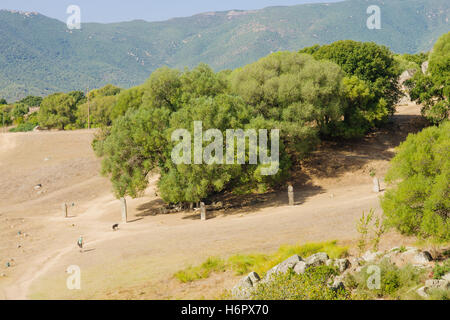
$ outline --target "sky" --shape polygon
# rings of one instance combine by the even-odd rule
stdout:
[[[305,3],[317,3],[336,2],[341,0],[0,0],[0,9],[4,9],[26,11],[35,11],[50,17],[58,19],[65,22],[71,14],[67,14],[67,8],[71,5],[78,5],[81,10],[81,18],[82,22],[98,22],[102,23],[117,22],[139,19],[150,21],[161,21],[176,17],[185,17],[200,13],[212,11],[223,11],[235,9],[245,10],[258,9],[270,6],[293,5]]]

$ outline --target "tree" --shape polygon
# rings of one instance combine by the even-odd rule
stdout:
[[[395,106],[401,95],[398,83],[399,69],[392,53],[387,47],[378,45],[372,42],[366,42],[366,43],[349,40],[335,42],[329,45],[325,45],[318,48],[317,45],[311,48],[305,48],[299,52],[312,53],[315,59],[322,60],[330,60],[338,64],[348,76],[355,76],[366,83],[373,95],[373,99],[369,103],[373,105],[377,105],[379,109],[384,108],[388,112],[381,112],[387,114],[393,114],[395,111]]]
[[[43,99],[38,115],[38,119],[40,126],[45,127],[51,128],[55,128],[63,130],[67,125],[75,122],[76,100],[73,96],[68,94],[62,93],[55,93]]]
[[[6,100],[4,98],[0,98],[0,105],[7,105],[8,104]]]
[[[15,104],[11,112],[11,114],[14,120],[15,124],[19,124],[23,122],[24,119],[23,119],[25,115],[29,112],[29,107],[26,105],[22,103],[18,103],[16,104]]]
[[[450,90],[450,32],[439,38],[434,47],[430,55],[429,62],[429,68],[427,74],[418,71],[406,84],[409,87],[411,99],[424,105],[422,109],[422,114],[433,123],[437,124],[448,119],[450,112],[450,104],[449,100]]]
[[[41,103],[43,99],[42,97],[32,96],[27,96],[27,97],[19,101],[19,103],[23,104],[30,107],[36,107],[40,106]]]
[[[124,115],[129,109],[133,110],[137,110],[141,106],[142,102],[142,98],[144,93],[144,90],[142,86],[137,86],[139,87],[134,87],[127,90],[120,91],[122,92],[117,95],[117,101],[111,113],[111,119],[113,120],[119,117]]]
[[[76,113],[77,125],[82,128],[86,128],[88,120],[88,107],[89,109],[89,115],[92,127],[110,126],[112,123],[112,119],[111,114],[115,106],[117,100],[117,96],[98,96],[90,101],[82,104],[78,106]]]
[[[261,167],[257,165],[228,165],[224,164],[210,165],[204,164],[190,165],[173,163],[171,154],[177,142],[172,142],[172,133],[178,129],[187,129],[193,138],[194,121],[201,120],[203,124],[203,130],[218,129],[225,135],[227,129],[245,129],[253,125],[257,130],[259,126],[270,129],[275,123],[264,122],[264,119],[253,119],[251,125],[250,120],[251,111],[241,97],[225,93],[227,86],[224,74],[216,74],[207,65],[201,65],[196,68],[182,72],[164,67],[154,72],[143,87],[142,105],[137,109],[129,107],[124,116],[115,119],[110,131],[102,131],[94,142],[94,148],[99,156],[103,156],[102,172],[111,178],[116,196],[121,197],[127,195],[134,197],[140,194],[147,186],[149,173],[157,168],[161,176],[158,185],[162,198],[169,203],[194,202],[201,200],[214,193],[226,190],[244,192],[269,186],[277,182],[288,167],[285,158],[281,157],[280,174],[270,177],[261,177]],[[210,144],[205,141],[204,146]]]
[[[153,108],[145,107],[138,110],[130,110],[122,117],[117,118],[112,127],[109,134],[105,137],[98,137],[93,143],[94,149],[99,156],[103,156],[102,165],[102,173],[110,177],[113,185],[114,192],[118,198],[128,195],[136,198],[140,193],[144,191],[148,184],[148,175],[152,170],[161,166],[169,155],[167,148],[167,139],[164,133],[168,126],[170,114],[170,110],[166,108]]]
[[[439,127],[430,127],[417,134],[411,135],[400,146],[396,155],[392,161],[392,166],[386,177],[386,181],[395,186],[388,190],[382,200],[382,205],[388,226],[396,227],[401,232],[408,235],[418,235],[424,238],[430,238],[441,241],[450,241],[450,157],[450,122],[446,121]]]
[[[342,79],[344,75],[338,66],[331,62],[325,62],[316,61],[309,55],[290,52],[278,52],[235,71],[231,76],[231,89],[233,93],[242,97],[246,103],[252,107],[253,116],[261,116],[266,120],[276,122],[281,131],[281,136],[290,152],[305,154],[312,149],[318,140],[318,133],[328,135],[334,123],[339,122],[343,114],[345,102],[342,97]]]
[[[97,97],[112,96],[116,95],[120,93],[122,89],[111,84],[109,84],[101,88],[93,90],[89,92],[89,98],[92,99],[96,98]]]

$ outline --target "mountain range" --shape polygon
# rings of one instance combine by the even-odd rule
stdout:
[[[450,2],[446,0],[348,0],[342,2],[275,7],[252,11],[234,11],[202,13],[191,17],[177,18],[162,22],[150,22],[139,20],[110,24],[82,23],[81,30],[69,30],[64,22],[37,13],[0,10],[0,96],[12,102],[28,95],[46,95],[60,91],[82,90],[99,87],[109,83],[125,88],[143,83],[154,70],[162,66],[181,68],[195,66],[202,62],[208,64],[216,70],[236,68],[252,62],[272,52],[283,50],[298,50],[306,46],[330,43],[337,40],[350,39],[361,41],[371,41],[388,46],[392,51],[400,53],[415,53],[429,50],[440,35],[450,30],[449,17]],[[375,4],[381,8],[381,29],[368,29],[366,22],[369,16],[366,8]]]

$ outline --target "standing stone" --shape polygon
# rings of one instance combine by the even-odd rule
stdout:
[[[67,218],[68,216],[68,208],[66,203],[63,203],[62,205],[62,209],[64,217]]]
[[[207,219],[206,212],[206,208],[204,203],[202,202],[200,203],[201,215],[201,220],[204,221]]]
[[[289,185],[288,189],[289,205],[290,206],[294,206],[294,190],[292,185]]]
[[[428,69],[429,65],[429,61],[426,61],[421,65],[421,69],[423,74],[427,74]]]
[[[122,222],[126,224],[127,222],[127,205],[126,200],[125,198],[121,198],[122,208],[121,207],[122,215]]]
[[[375,177],[373,180],[373,192],[378,193],[381,191],[380,184],[380,183],[379,179]]]

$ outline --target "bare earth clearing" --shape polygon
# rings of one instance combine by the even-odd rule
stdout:
[[[342,144],[326,143],[303,164],[303,169],[294,180],[296,207],[287,206],[287,191],[264,195],[256,206],[214,213],[213,217],[205,222],[199,221],[198,214],[184,213],[165,215],[150,215],[151,210],[161,203],[155,195],[155,186],[157,177],[153,177],[145,196],[134,200],[128,199],[130,223],[113,232],[111,226],[120,221],[120,204],[112,194],[109,180],[99,175],[100,163],[91,149],[92,131],[20,133],[0,133],[0,275],[0,299],[23,299],[27,298],[50,299],[158,299],[215,298],[226,288],[230,288],[236,283],[236,276],[226,272],[191,284],[180,284],[171,275],[188,265],[200,263],[209,256],[225,256],[245,252],[267,252],[275,250],[281,245],[338,239],[341,243],[352,245],[357,237],[355,223],[362,213],[373,208],[380,214],[379,195],[372,192],[372,179],[368,173],[374,169],[379,177],[384,176],[396,146],[405,139],[408,132],[416,132],[421,126],[419,105],[400,106],[392,125],[357,142]],[[81,266],[82,290],[69,291],[66,287],[66,268],[71,265]],[[390,232],[381,243],[386,247],[414,242]],[[86,240],[86,252],[80,254],[75,242],[81,234]],[[62,217],[61,205],[64,201],[70,204],[68,220]],[[4,265],[12,259],[12,266],[8,268]],[[33,188],[38,184],[42,184],[40,191]]]

